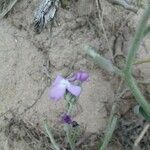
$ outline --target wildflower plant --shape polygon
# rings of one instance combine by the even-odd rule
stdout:
[[[66,133],[67,139],[70,146],[71,150],[75,150],[75,142],[80,133],[80,128],[78,124],[74,119],[73,121],[72,114],[73,110],[77,102],[82,90],[81,89],[82,83],[88,80],[89,79],[89,75],[87,72],[83,71],[79,71],[66,78],[62,77],[61,75],[57,75],[57,76],[53,83],[48,92],[48,95],[49,99],[54,101],[55,102],[59,102],[59,101],[64,99],[66,104],[66,112],[62,113],[60,117],[61,117],[61,122],[62,122],[64,126],[64,130]],[[55,141],[53,137],[52,133],[49,127],[48,126],[47,122],[45,122],[45,128],[53,145],[56,150],[60,150],[59,146],[58,145]]]
[[[147,4],[147,8],[145,10],[143,15],[141,19],[130,48],[129,47],[128,54],[126,60],[126,66],[121,69],[120,69],[113,65],[113,63],[109,60],[105,59],[104,57],[100,55],[91,47],[87,45],[84,46],[84,49],[89,56],[93,58],[93,59],[100,67],[109,72],[113,74],[115,74],[121,77],[123,82],[124,80],[130,90],[134,96],[139,106],[138,109],[138,113],[145,118],[145,120],[149,121],[150,119],[150,104],[149,100],[146,100],[137,85],[137,83],[132,74],[134,61],[135,61],[135,56],[139,48],[141,42],[145,36],[149,33],[150,33],[150,26],[148,23],[148,22],[150,18],[150,4],[148,0]],[[105,150],[111,138],[116,126],[117,122],[118,118],[119,120],[119,114],[118,116],[116,110],[117,106],[117,101],[121,96],[120,97],[121,94],[114,97],[114,104],[113,104],[110,116],[106,130],[105,136],[102,145],[101,143],[99,149],[101,150]],[[119,86],[117,94],[120,90],[120,86]],[[121,84],[123,83],[122,81]]]
[[[93,48],[87,45],[83,45],[86,52],[100,67],[109,72],[116,75],[121,77],[122,81],[121,79],[120,85],[114,97],[114,101],[110,115],[103,142],[100,145],[99,150],[105,150],[108,144],[111,139],[119,118],[119,116],[117,110],[117,102],[121,96],[122,93],[124,93],[120,90],[123,83],[126,83],[128,87],[134,96],[139,106],[137,112],[148,121],[150,120],[150,104],[149,100],[146,100],[137,85],[137,83],[132,74],[133,70],[133,66],[136,54],[139,48],[141,42],[145,36],[149,33],[150,33],[150,26],[148,22],[150,18],[150,5],[149,0],[147,6],[147,7],[141,19],[130,48],[129,48],[127,57],[126,58],[126,64],[121,69],[115,66],[114,65],[111,61],[98,54]],[[83,71],[80,71],[75,73],[71,76],[66,78],[61,77],[63,76],[58,75],[52,85],[52,86],[49,91],[49,98],[56,102],[64,98],[65,99],[66,107],[66,111],[63,115],[62,113],[61,119],[64,125],[64,129],[66,133],[67,139],[70,146],[71,150],[75,150],[75,138],[73,138],[72,134],[74,130],[74,127],[78,127],[78,123],[72,119],[72,112],[81,93],[81,86],[83,82],[88,80],[89,76],[89,74]],[[47,130],[48,128],[47,124],[45,122],[45,128],[48,133],[49,136],[53,145],[56,150],[60,150],[59,146],[58,145],[55,141],[50,130],[51,129]],[[77,130],[74,131],[77,132]]]

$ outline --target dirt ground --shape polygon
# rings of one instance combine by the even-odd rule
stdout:
[[[58,119],[59,114],[65,109],[63,100],[57,103],[55,103],[48,99],[48,89],[58,73],[59,73],[65,76],[69,73],[79,70],[87,70],[90,74],[90,80],[83,85],[83,91],[80,97],[76,115],[74,119],[84,128],[86,133],[96,133],[96,134],[104,132],[108,118],[108,109],[105,107],[106,103],[111,105],[115,89],[118,85],[115,77],[107,73],[96,65],[93,62],[83,51],[83,44],[88,44],[97,49],[99,53],[110,59],[107,43],[103,35],[102,29],[99,32],[96,21],[98,21],[94,15],[95,13],[95,5],[92,1],[88,0],[88,6],[83,5],[82,0],[69,5],[69,8],[59,8],[56,20],[54,24],[52,36],[50,34],[48,24],[41,34],[36,34],[33,30],[33,19],[35,10],[39,4],[39,0],[26,0],[24,1],[20,0],[7,16],[0,21],[0,104],[0,121],[2,126],[5,126],[4,116],[8,118],[16,117],[30,123],[34,126],[38,126],[43,132],[43,122],[45,118],[48,118],[50,124],[56,128],[59,128]],[[110,47],[113,48],[118,37],[123,37],[121,48],[126,55],[130,43],[135,31],[135,28],[143,11],[141,8],[136,15],[118,6],[114,6],[102,0],[104,24]],[[27,150],[31,148],[26,143],[21,140],[18,142],[14,142],[11,148],[8,139],[3,132],[1,132],[0,149],[3,150],[9,150],[13,149],[18,150]],[[149,47],[150,49],[150,39],[147,37],[141,45],[140,51],[136,57],[141,58],[150,55]],[[145,79],[149,79],[150,73],[150,69],[149,64],[144,64],[142,65],[138,65],[135,72],[140,72],[140,76]],[[150,97],[150,87],[146,86],[146,92],[147,97]],[[127,104],[127,108],[125,108],[125,113],[132,107]],[[134,101],[133,97],[130,101]],[[123,103],[127,103],[125,99]],[[117,150],[119,148],[112,148]]]

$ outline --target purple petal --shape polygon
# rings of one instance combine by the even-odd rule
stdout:
[[[84,71],[79,71],[75,73],[74,74],[70,79],[69,77],[68,81],[73,82],[76,80],[80,81],[81,82],[87,81],[89,77],[89,73],[88,73]]]
[[[63,123],[71,124],[72,123],[72,119],[70,115],[67,115],[66,113],[62,115],[62,119]]]
[[[66,88],[65,86],[62,86],[58,84],[59,85],[53,86],[52,87],[49,91],[48,93],[48,97],[53,100],[57,101],[63,98],[64,94],[65,94]]]
[[[58,84],[60,84],[60,83],[64,78],[62,76],[58,75],[57,76],[53,83],[52,82],[52,86],[54,86]]]
[[[67,88],[68,91],[75,96],[79,96],[81,92],[81,87],[79,86],[75,86],[77,85],[70,84]]]
[[[88,73],[84,71],[80,71],[76,73],[76,79],[82,82],[87,81],[87,80],[89,77],[89,73]]]

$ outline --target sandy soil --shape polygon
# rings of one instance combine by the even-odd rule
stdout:
[[[57,103],[55,103],[48,99],[48,89],[52,81],[58,73],[65,75],[69,72],[73,72],[77,70],[87,70],[90,74],[90,81],[83,85],[83,91],[79,101],[79,106],[77,115],[75,116],[75,120],[86,129],[86,132],[95,132],[104,131],[107,120],[107,112],[105,107],[105,103],[112,102],[114,91],[111,80],[112,80],[112,76],[106,73],[92,62],[83,51],[82,44],[87,43],[99,50],[99,53],[103,53],[109,59],[109,53],[107,53],[107,44],[102,34],[99,38],[96,34],[93,27],[89,27],[86,16],[94,12],[93,5],[89,0],[90,11],[84,11],[80,8],[81,4],[76,3],[76,9],[69,10],[60,8],[58,12],[58,17],[53,30],[53,34],[51,39],[48,26],[40,35],[33,32],[33,18],[34,12],[39,1],[37,0],[33,1],[29,0],[18,2],[12,11],[8,15],[7,17],[0,21],[0,96],[1,103],[0,108],[0,115],[4,114],[9,117],[18,115],[22,118],[34,124],[40,124],[41,129],[44,118],[49,118],[48,119],[52,126],[57,125],[59,114],[64,111],[64,104],[63,100]],[[123,49],[124,49],[125,53],[135,30],[135,25],[138,21],[137,15],[116,7],[116,8],[105,2],[103,2],[104,15],[105,19],[104,22],[110,45],[113,45],[115,39],[121,32],[126,38]],[[150,51],[144,51],[150,47],[148,38],[141,46],[142,52],[139,53],[138,57],[140,58],[144,56],[150,55]],[[138,66],[141,70],[143,78],[149,78],[150,70],[149,64],[147,65],[142,65]],[[133,21],[129,21],[131,17]]]

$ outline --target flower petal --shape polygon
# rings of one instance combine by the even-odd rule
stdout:
[[[73,94],[75,96],[79,96],[81,92],[81,87],[79,86],[75,86],[77,85],[70,84],[67,88],[68,91],[72,93],[70,94]]]
[[[72,123],[72,119],[71,116],[65,113],[64,114],[63,113],[61,117],[62,119],[63,124],[64,123],[71,124]]]
[[[53,83],[52,82],[52,86],[54,86],[58,84],[60,84],[60,83],[64,78],[62,76],[58,75],[57,76]]]
[[[59,84],[55,86],[51,86],[53,87],[49,90],[48,95],[48,97],[53,100],[57,101],[63,98],[64,94],[65,94],[66,88],[65,86],[60,86]]]
[[[87,81],[89,77],[89,73],[88,73],[85,71],[79,71],[75,73],[74,73],[72,77],[67,80],[70,82],[75,82],[73,81],[77,80],[81,82]]]
[[[88,73],[84,71],[80,71],[76,73],[76,79],[82,82],[86,81],[89,77],[89,73]]]

